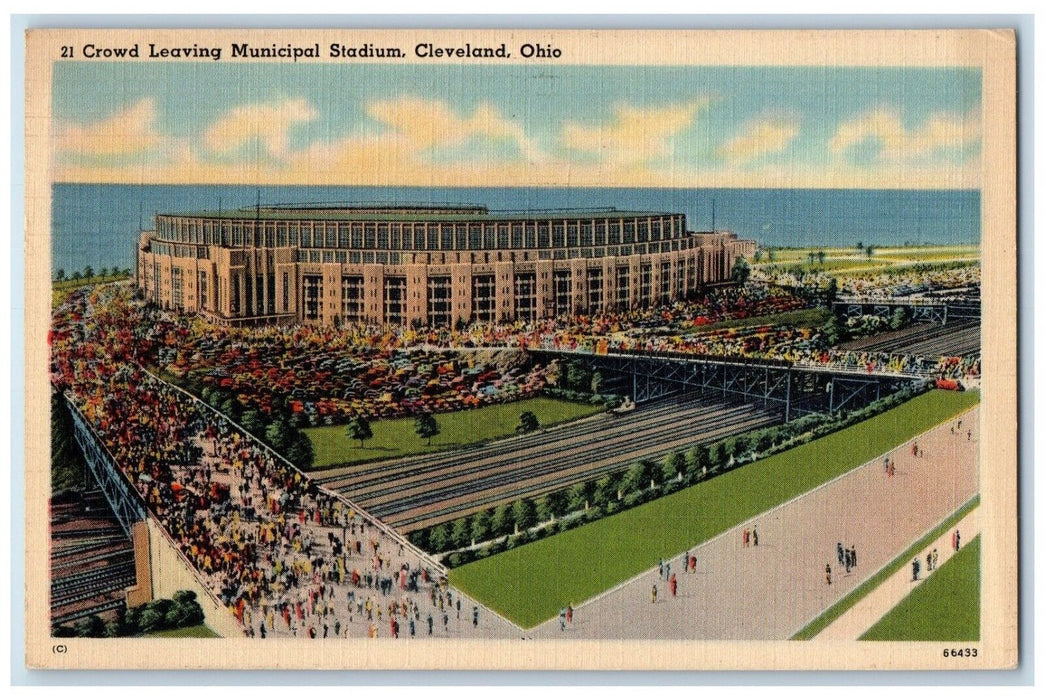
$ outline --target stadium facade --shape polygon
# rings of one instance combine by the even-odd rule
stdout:
[[[155,230],[140,233],[135,280],[145,296],[164,308],[201,313],[220,323],[239,325],[299,322],[329,324],[361,322],[447,324],[463,321],[533,320],[550,316],[642,308],[677,299],[703,286],[729,281],[735,259],[754,255],[755,241],[739,240],[733,232],[689,232],[684,214],[607,210],[492,212],[483,206],[281,205],[217,212],[162,214],[155,216]]]

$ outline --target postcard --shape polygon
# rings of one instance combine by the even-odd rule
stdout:
[[[1011,31],[409,30],[405,29],[39,29],[26,34],[26,661],[32,669],[1005,669],[1017,664],[1015,34]]]

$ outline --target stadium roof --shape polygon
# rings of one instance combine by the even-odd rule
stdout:
[[[477,222],[511,220],[542,220],[591,219],[681,215],[677,213],[651,211],[619,210],[612,208],[489,211],[486,207],[474,205],[376,205],[291,205],[248,207],[217,211],[176,212],[160,214],[164,216],[232,219],[285,220],[383,221],[450,221]]]

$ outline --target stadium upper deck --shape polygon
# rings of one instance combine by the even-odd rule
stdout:
[[[328,324],[358,322],[448,324],[460,321],[530,320],[559,315],[643,307],[683,297],[700,286],[728,281],[735,258],[754,254],[755,243],[726,232],[688,232],[684,214],[603,209],[512,212],[492,212],[482,206],[317,205],[256,207],[229,211],[156,215],[155,230],[140,233],[136,281],[147,297],[166,308],[203,313],[222,323],[247,324],[301,321]]]

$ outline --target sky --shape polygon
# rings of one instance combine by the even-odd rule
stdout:
[[[73,61],[55,63],[52,134],[54,182],[125,183],[439,186],[880,188],[895,189],[979,189],[981,182],[981,78],[979,69],[948,68],[738,67],[357,64]]]

